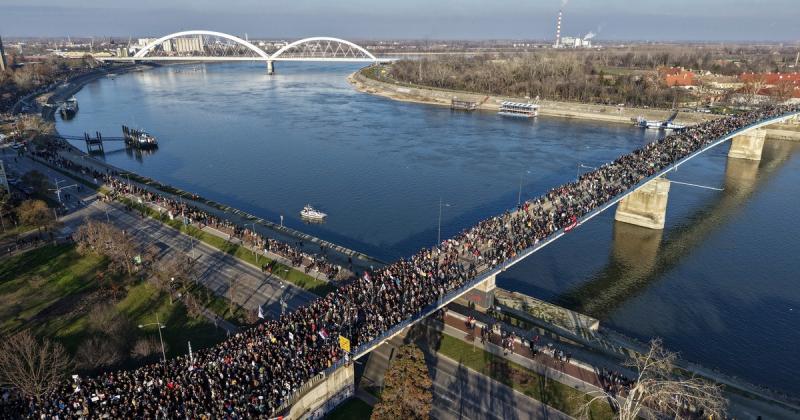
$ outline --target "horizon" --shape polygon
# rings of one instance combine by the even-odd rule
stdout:
[[[422,0],[410,0],[402,4],[375,4],[362,0],[348,0],[331,5],[318,0],[307,0],[293,4],[281,4],[275,1],[235,0],[222,5],[211,0],[175,0],[166,7],[156,0],[143,0],[133,5],[109,5],[97,0],[76,0],[68,7],[55,0],[0,0],[4,13],[0,14],[0,36],[17,38],[34,37],[150,37],[190,29],[204,29],[263,39],[289,39],[320,35],[357,39],[388,40],[460,40],[469,41],[492,40],[552,40],[555,35],[555,21],[559,9],[563,9],[562,36],[583,36],[590,32],[596,34],[596,40],[611,42],[800,43],[800,9],[790,0],[705,0],[701,6],[689,0],[653,0],[645,3],[622,0],[610,0],[599,4],[584,0],[550,0],[536,4],[519,0],[499,0],[491,4],[477,0],[441,0],[435,4],[427,4]]]

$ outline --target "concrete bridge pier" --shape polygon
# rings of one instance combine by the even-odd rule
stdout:
[[[272,60],[268,60],[267,63],[267,74],[269,75],[273,75],[274,73],[274,64]]]
[[[494,300],[494,290],[496,287],[496,275],[492,275],[476,285],[473,289],[469,290],[463,297],[466,303],[473,304],[477,309],[484,310],[493,306]]]
[[[730,158],[748,159],[757,161],[761,159],[762,151],[767,132],[765,129],[754,129],[733,137],[728,156]]]
[[[651,229],[660,230],[664,228],[670,181],[662,177],[650,181],[633,192],[621,200],[617,207],[615,218],[616,221],[627,223]]]

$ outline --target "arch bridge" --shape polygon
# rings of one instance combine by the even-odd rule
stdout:
[[[143,61],[196,61],[205,62],[228,61],[257,61],[266,62],[269,75],[274,73],[274,62],[279,61],[361,62],[368,63],[389,62],[395,59],[377,57],[363,47],[350,41],[332,37],[312,37],[300,39],[285,45],[270,54],[265,50],[247,40],[226,33],[204,30],[190,30],[170,34],[154,40],[130,57],[96,57],[101,61],[126,61],[130,62]]]

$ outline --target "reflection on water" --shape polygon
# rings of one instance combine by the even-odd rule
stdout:
[[[654,139],[657,133],[625,126],[549,118],[526,121],[504,120],[491,113],[453,113],[448,109],[395,102],[353,91],[344,79],[356,66],[284,63],[278,76],[267,77],[261,65],[239,64],[202,65],[190,73],[173,66],[98,81],[77,94],[82,109],[74,120],[57,122],[63,134],[100,131],[107,136],[118,136],[122,124],[147,130],[158,137],[160,149],[152,154],[107,149],[106,161],[276,222],[285,215],[284,224],[385,260],[406,256],[436,241],[439,199],[451,204],[442,213],[443,238],[516,204],[521,175],[523,198],[539,195],[552,187],[573,180],[579,163],[595,167]],[[800,309],[800,289],[795,282],[800,264],[796,254],[800,203],[800,163],[796,144],[768,141],[761,163],[726,159],[723,148],[695,159],[668,177],[675,180],[726,187],[722,193],[675,185],[670,190],[666,231],[653,231],[614,222],[610,210],[499,276],[499,286],[570,306],[601,319],[604,324],[641,339],[659,336],[685,357],[764,384],[800,392],[793,375],[800,367],[794,348],[800,341],[797,326]],[[325,224],[305,225],[298,213],[309,201],[329,214]]]

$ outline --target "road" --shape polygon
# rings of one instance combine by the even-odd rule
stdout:
[[[417,325],[407,336],[399,335],[373,351],[366,363],[359,386],[382,386],[384,374],[390,359],[401,345],[413,339],[424,353],[433,384],[433,400],[430,417],[443,420],[462,419],[570,419],[567,415],[488,377],[436,352],[435,347],[429,344],[441,333],[434,328],[428,328],[427,323]]]
[[[142,218],[137,213],[127,212],[120,203],[106,203],[99,200],[95,192],[79,185],[62,191],[62,197],[67,214],[59,218],[62,224],[60,231],[65,236],[73,232],[88,219],[107,221],[134,237],[142,247],[153,245],[159,249],[159,258],[168,258],[172,256],[183,258],[189,257],[195,261],[196,278],[190,280],[200,282],[218,294],[227,297],[230,284],[234,282],[234,300],[247,309],[256,309],[260,304],[269,318],[276,318],[281,312],[281,300],[286,301],[285,311],[291,311],[317,298],[317,296],[277,277],[264,274],[260,269],[208,245],[150,218]],[[10,150],[2,149],[0,156],[6,163],[7,171],[22,174],[35,168],[51,180],[66,180],[61,186],[76,184],[73,180],[45,166],[26,157],[19,157],[15,163]]]

